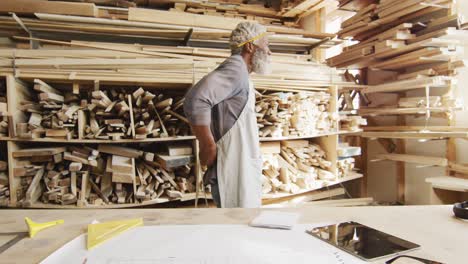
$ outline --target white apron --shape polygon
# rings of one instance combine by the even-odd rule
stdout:
[[[261,176],[262,170],[262,161],[260,152],[258,130],[255,112],[255,92],[252,82],[249,80],[249,96],[247,102],[238,119],[229,131],[216,143],[217,147],[217,175],[221,205],[222,208],[233,208],[237,207],[246,208],[257,208],[261,206],[262,188]]]

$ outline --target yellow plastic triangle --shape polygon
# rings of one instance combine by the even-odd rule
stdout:
[[[87,248],[89,250],[111,238],[116,236],[134,227],[143,226],[143,221],[142,217],[137,219],[123,220],[106,222],[94,224],[88,224]]]

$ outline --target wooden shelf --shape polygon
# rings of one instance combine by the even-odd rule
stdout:
[[[376,157],[377,160],[387,160],[401,162],[420,164],[430,166],[437,166],[444,167],[448,166],[448,160],[445,158],[437,157],[423,156],[417,155],[401,154],[397,154],[391,153],[393,154],[377,154]]]
[[[340,131],[324,133],[310,135],[293,137],[262,137],[260,138],[260,142],[277,141],[290,140],[305,139],[321,137],[325,136],[338,135],[342,135],[358,133],[362,131],[363,130],[349,131],[342,131],[344,130]]]
[[[431,107],[427,108],[375,108],[359,109],[358,113],[362,116],[373,116],[394,115],[424,115],[428,110],[432,113],[445,113],[458,110],[463,110],[463,107]]]
[[[376,132],[380,131],[391,132],[398,132],[404,131],[413,132],[418,132],[427,130],[433,132],[468,132],[468,127],[445,126],[364,126],[363,129],[366,132]]]
[[[341,178],[338,179],[334,181],[318,180],[315,181],[316,185],[316,187],[305,190],[303,190],[297,193],[291,194],[293,193],[286,193],[280,192],[273,194],[264,194],[262,198],[263,200],[274,199],[282,198],[287,197],[299,196],[307,193],[313,191],[318,190],[325,187],[330,186],[357,179],[361,178],[364,176],[362,174],[354,172],[350,172],[348,176]]]
[[[360,133],[360,136],[367,138],[384,138],[407,139],[434,139],[455,138],[468,138],[468,131],[465,132],[461,131],[386,131],[380,132],[368,131]]]
[[[437,76],[433,77],[428,77],[416,79],[409,80],[405,80],[393,82],[377,85],[370,86],[363,88],[361,92],[366,93],[389,92],[399,92],[428,87],[433,88],[444,88],[450,86],[454,80],[453,78],[445,76]]]
[[[112,204],[106,205],[89,205],[82,207],[76,205],[65,205],[37,202],[27,207],[18,207],[20,208],[43,209],[109,209],[128,208],[132,208],[148,206],[158,204],[166,203],[174,201],[186,201],[195,200],[196,196],[196,193],[187,193],[182,196],[184,197],[177,199],[159,198],[152,200],[139,203]],[[202,193],[198,195],[200,200],[204,199],[204,195]],[[207,194],[207,198],[211,200],[211,194]],[[9,206],[7,207],[18,208],[17,206]]]
[[[84,144],[97,144],[95,143],[104,144],[109,144],[132,143],[141,143],[162,142],[179,141],[190,140],[194,140],[196,136],[183,136],[179,137],[154,138],[140,139],[130,139],[110,140],[88,139],[73,139],[69,140],[65,139],[41,138],[33,139],[25,139],[5,137],[0,137],[0,141],[30,142],[56,143],[61,143]]]
[[[468,192],[468,179],[465,179],[448,176],[443,176],[439,177],[434,177],[428,178],[424,181],[431,184],[433,188],[460,192]]]

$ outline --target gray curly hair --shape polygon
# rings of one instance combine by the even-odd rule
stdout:
[[[250,22],[246,21],[247,22],[242,22],[238,24],[231,34],[229,42],[232,54],[239,54],[242,52],[243,46],[237,47],[242,43],[259,35],[266,32],[266,28],[258,23],[254,22]],[[258,43],[259,39],[253,41],[254,45]]]

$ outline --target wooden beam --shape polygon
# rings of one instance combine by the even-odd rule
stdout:
[[[453,138],[468,138],[468,131],[462,132],[464,131],[455,131],[451,132],[437,131],[398,131],[378,132],[371,131],[359,133],[360,136],[368,138],[384,138],[407,139],[432,139]]]
[[[420,164],[432,166],[439,166],[444,167],[448,166],[448,161],[446,158],[432,157],[415,155],[401,154],[379,154],[374,158],[384,160],[399,161],[403,162]]]
[[[26,14],[31,15],[35,13],[47,13],[51,14],[72,15],[91,17],[97,17],[98,11],[94,3],[81,3],[59,2],[50,1],[28,0],[15,0],[13,1],[0,1],[0,12],[13,12],[19,14]]]

